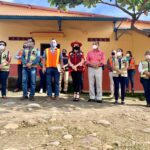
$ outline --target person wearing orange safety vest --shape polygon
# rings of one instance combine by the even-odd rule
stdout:
[[[107,67],[109,71],[110,85],[110,93],[111,93],[110,97],[113,98],[114,96],[114,87],[113,74],[113,67],[112,69],[113,65],[113,60],[115,59],[116,55],[116,50],[112,50],[111,52],[111,56],[108,58],[107,63]]]
[[[133,94],[134,92],[134,82],[135,68],[135,61],[132,55],[132,52],[131,51],[127,51],[126,53],[126,57],[128,64],[128,76],[126,82],[126,92],[129,92],[129,80],[131,83],[131,90]]]
[[[17,61],[18,67],[17,65],[18,69],[18,77],[15,90],[13,91],[16,92],[17,92],[21,90],[22,88],[22,63],[21,59],[23,51],[26,47],[27,49],[27,42],[26,42],[23,44],[23,49],[17,51],[16,56],[15,54],[15,59],[17,59]]]
[[[57,41],[54,39],[52,39],[50,43],[50,48],[45,49],[45,51],[43,57],[43,72],[46,72],[46,82],[47,90],[48,100],[58,100],[59,96],[59,84],[60,74],[62,67],[62,58],[61,53],[59,48],[57,48]],[[52,81],[54,81],[54,96],[53,98]]]

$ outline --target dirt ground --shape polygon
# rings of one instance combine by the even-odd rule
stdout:
[[[73,102],[71,96],[72,95],[60,95],[61,99],[57,101],[46,101],[46,94],[36,94],[36,101],[32,102],[28,101],[20,101],[19,99],[22,93],[21,92],[17,93],[8,92],[8,100],[4,100],[0,99],[0,150],[113,150],[150,150],[150,108],[145,107],[145,101],[140,101],[134,98],[126,98],[126,105],[113,105],[114,99],[109,99],[108,97],[104,97],[104,102],[101,104],[93,102],[87,102],[88,98],[88,95],[81,95],[82,98],[80,102]]]

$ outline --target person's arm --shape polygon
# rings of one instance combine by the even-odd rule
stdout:
[[[80,62],[76,65],[75,66],[75,67],[82,66],[83,66],[83,65],[85,62],[84,54],[82,54],[82,58]]]

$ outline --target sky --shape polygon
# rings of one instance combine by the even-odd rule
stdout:
[[[129,19],[129,16],[125,13],[118,9],[114,7],[109,6],[101,4],[98,4],[97,7],[91,8],[90,9],[83,6],[82,5],[72,9],[68,9],[71,10],[80,11],[93,13],[106,15],[110,16],[121,17],[128,17]],[[49,5],[48,0],[1,0],[4,1],[16,3],[27,4],[41,6],[50,7],[50,3]],[[140,19],[141,20],[145,20],[150,21],[150,12],[148,16],[143,15]]]

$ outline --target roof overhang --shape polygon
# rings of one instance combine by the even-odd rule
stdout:
[[[74,21],[72,20],[81,21],[120,21],[127,20],[127,18],[123,18],[111,17],[110,18],[106,17],[76,17],[72,16],[74,17],[70,16],[72,17],[68,16],[26,16],[10,15],[0,15],[0,19],[3,20],[13,20],[11,19],[18,20],[67,20],[65,21],[69,20],[67,21],[71,20]]]

